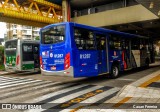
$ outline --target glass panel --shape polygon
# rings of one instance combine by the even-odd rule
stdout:
[[[26,52],[32,52],[32,45],[23,45],[23,51]]]
[[[74,36],[76,45],[78,49],[80,49],[91,50],[96,49],[95,46],[95,41],[93,31],[81,28],[75,28],[74,31]]]
[[[33,61],[34,60],[33,51],[33,44],[22,44],[23,51],[22,49],[23,53],[23,56],[22,54],[23,60],[24,61]]]
[[[6,49],[13,48],[17,48],[17,40],[11,40],[13,41],[9,41],[5,42],[5,47]]]
[[[121,42],[121,37],[119,37],[116,35],[110,35],[110,42],[109,40],[110,49],[115,50],[117,49],[120,50],[122,49]]]
[[[62,26],[54,26],[50,28],[46,29],[45,28],[42,32],[42,44],[53,44],[63,42],[65,38],[65,26],[64,25]]]

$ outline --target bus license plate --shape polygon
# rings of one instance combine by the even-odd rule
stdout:
[[[56,67],[54,66],[50,68],[52,69],[50,70],[56,70]]]

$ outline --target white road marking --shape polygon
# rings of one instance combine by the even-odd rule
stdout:
[[[47,103],[51,103],[54,105],[51,105],[45,104],[41,106],[45,107],[45,109],[38,109],[36,110],[37,109],[32,110],[32,109],[27,111],[29,111],[29,112],[33,111],[36,112],[40,112],[48,109],[57,105],[61,103],[63,103],[74,98],[79,96],[80,95],[84,94],[97,89],[100,89],[102,87],[97,86],[91,87],[87,89],[74,93],[71,94],[60,98],[56,100],[49,102]]]

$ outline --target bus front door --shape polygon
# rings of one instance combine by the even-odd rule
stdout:
[[[107,46],[106,42],[107,44],[107,39],[105,34],[96,34],[97,49],[98,53],[98,74],[106,73],[108,69],[107,68]]]
[[[34,69],[38,68],[39,70],[40,66],[39,55],[39,45],[37,44],[35,45],[33,45],[33,49],[34,47],[33,51],[34,61]]]

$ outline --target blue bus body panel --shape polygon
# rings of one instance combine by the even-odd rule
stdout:
[[[74,56],[73,60],[74,58],[74,77],[86,77],[97,76],[98,74],[97,55],[97,51],[95,50],[85,51],[87,50],[77,50],[73,51]]]
[[[60,47],[56,47],[51,45],[42,45],[41,48],[42,64],[43,63],[44,70],[53,71],[59,71],[64,69],[64,57],[66,53],[65,54],[64,46]],[[57,68],[54,68],[55,67]]]
[[[110,71],[106,71],[108,70],[107,63],[108,63],[107,59],[107,55],[106,50],[98,50],[98,74],[100,74],[105,73]]]
[[[111,72],[111,69],[113,62],[117,61],[118,63],[119,61],[120,67],[120,71],[121,71],[125,70],[123,68],[122,55],[122,50],[110,50],[109,53],[109,65],[111,65],[109,68]]]

